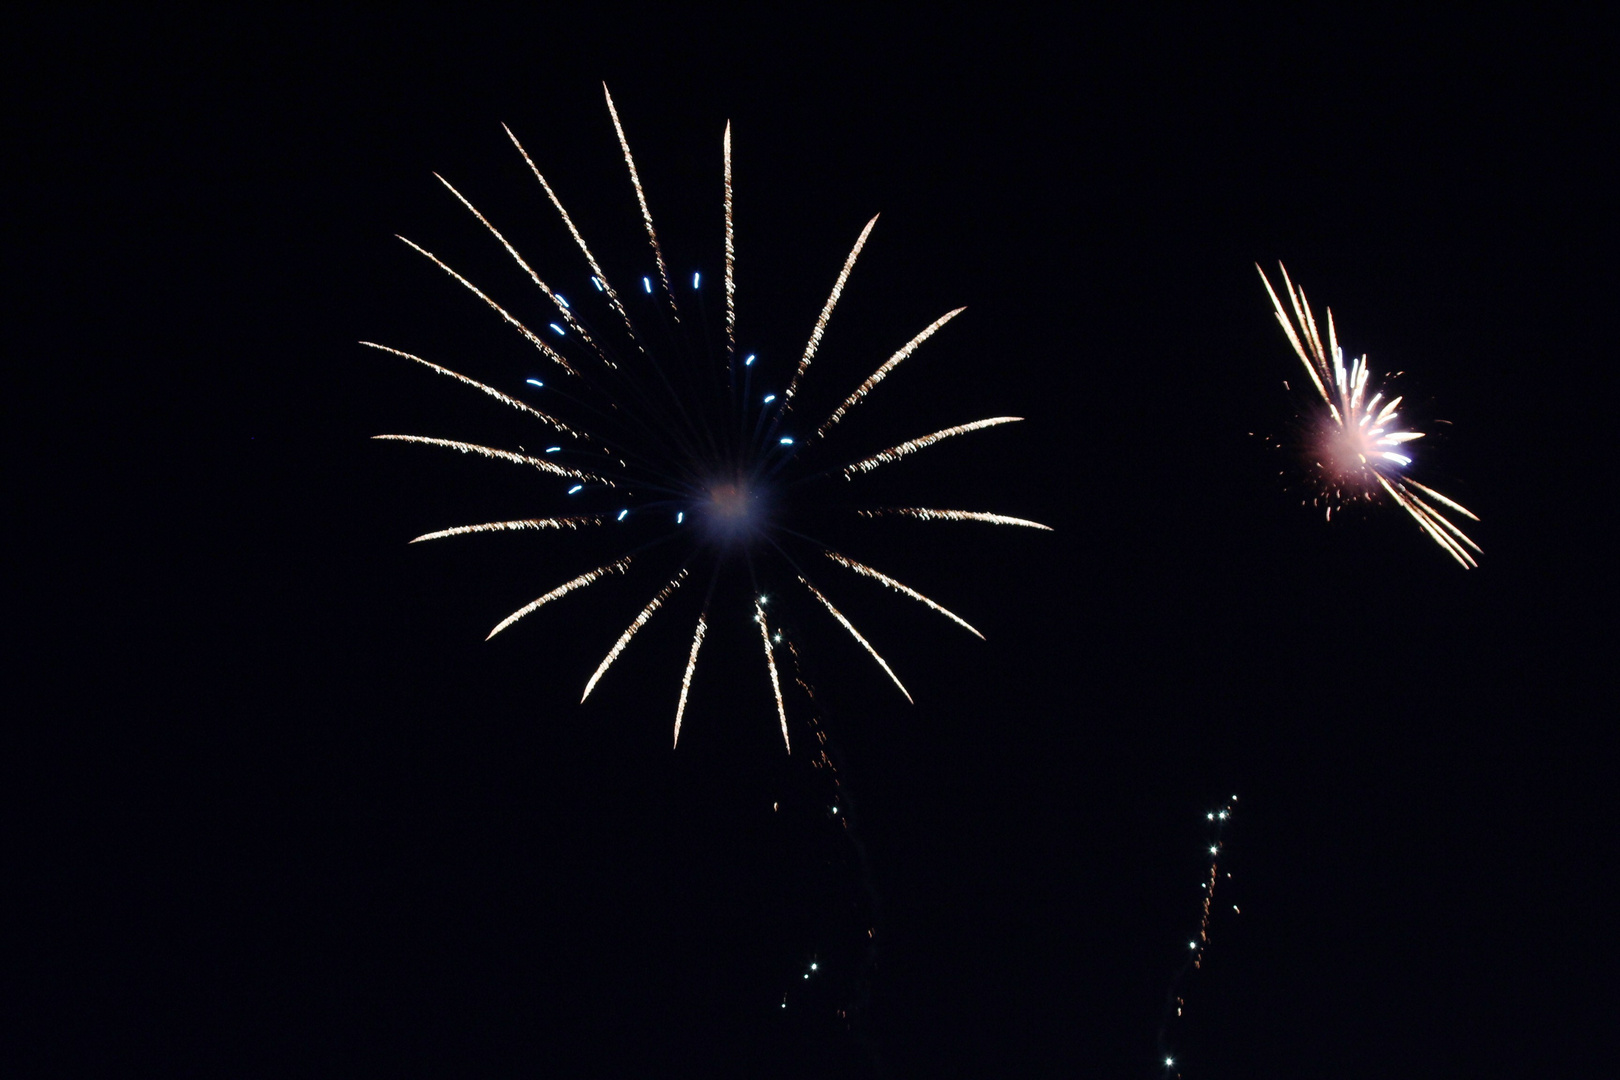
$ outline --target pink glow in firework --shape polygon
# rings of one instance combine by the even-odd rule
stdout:
[[[1402,397],[1387,398],[1384,390],[1371,386],[1366,354],[1346,365],[1329,308],[1326,349],[1302,289],[1294,286],[1283,267],[1282,274],[1294,322],[1262,270],[1257,266],[1274,307],[1275,315],[1304,366],[1327,411],[1319,416],[1311,440],[1313,471],[1330,519],[1335,508],[1356,501],[1377,501],[1383,493],[1399,504],[1442,549],[1466,569],[1478,566],[1473,554],[1482,549],[1445,515],[1447,510],[1477,522],[1478,517],[1455,501],[1405,475],[1413,460],[1409,445],[1425,434],[1400,427],[1398,410]]]

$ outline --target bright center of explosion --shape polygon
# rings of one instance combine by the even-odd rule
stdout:
[[[715,482],[708,487],[696,508],[705,529],[713,540],[725,543],[735,543],[749,540],[759,532],[765,517],[763,502],[759,490],[745,480]]]
[[[1385,463],[1384,453],[1377,444],[1377,439],[1360,426],[1345,427],[1337,423],[1326,423],[1319,434],[1317,449],[1320,465],[1330,475],[1342,482],[1360,481],[1369,484],[1374,482],[1371,474],[1375,467]]]

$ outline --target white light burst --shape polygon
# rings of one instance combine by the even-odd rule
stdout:
[[[1304,366],[1327,411],[1320,415],[1310,442],[1311,459],[1329,519],[1336,507],[1355,501],[1375,501],[1382,492],[1403,508],[1442,549],[1466,569],[1478,566],[1473,554],[1483,550],[1444,514],[1448,510],[1478,522],[1477,516],[1455,501],[1410,478],[1405,471],[1413,462],[1409,444],[1424,437],[1424,433],[1402,428],[1398,413],[1402,397],[1387,398],[1383,389],[1371,385],[1366,354],[1347,365],[1337,339],[1332,313],[1328,308],[1328,343],[1325,349],[1302,289],[1293,285],[1285,268],[1280,268],[1293,315],[1292,321],[1262,269],[1257,267],[1274,306],[1275,315]]]
[[[522,399],[408,351],[364,343],[473,388],[540,425],[555,444],[539,452],[419,435],[378,435],[378,439],[437,447],[521,466],[573,511],[435,529],[412,542],[484,533],[590,531],[602,536],[613,557],[553,587],[496,624],[491,638],[534,611],[609,577],[647,572],[657,589],[618,637],[583,687],[586,698],[656,613],[693,597],[695,625],[676,703],[674,731],[677,742],[719,583],[729,573],[757,625],[769,684],[786,744],[788,729],[776,644],[784,640],[762,580],[771,564],[787,564],[771,583],[802,586],[812,601],[866,651],[908,699],[910,695],[888,663],[806,571],[830,563],[921,604],[978,636],[969,623],[908,585],[815,539],[817,520],[891,517],[1043,528],[1038,522],[983,511],[851,506],[847,482],[953,437],[1016,421],[1008,416],[963,423],[862,454],[838,454],[828,433],[867,399],[920,345],[964,309],[956,308],[913,335],[818,424],[794,413],[836,307],[877,218],[863,227],[813,325],[804,351],[792,362],[764,362],[738,348],[731,130],[722,136],[723,308],[717,336],[705,307],[701,273],[671,274],[621,118],[608,94],[608,110],[629,174],[652,261],[628,292],[617,291],[547,180],[510,128],[507,133],[589,268],[586,302],[570,303],[460,190],[437,178],[506,253],[536,295],[503,304],[421,245],[400,238],[521,335],[546,377],[523,378]]]

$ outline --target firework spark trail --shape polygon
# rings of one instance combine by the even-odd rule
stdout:
[[[1402,507],[1443,550],[1466,569],[1479,565],[1469,550],[1480,554],[1483,550],[1439,509],[1446,507],[1478,522],[1478,517],[1458,503],[1407,477],[1400,471],[1414,460],[1402,450],[1406,444],[1425,436],[1421,432],[1387,430],[1396,423],[1400,396],[1384,403],[1382,390],[1366,398],[1370,375],[1366,354],[1346,366],[1332,314],[1328,309],[1328,347],[1324,349],[1321,335],[1302,288],[1295,286],[1282,266],[1282,275],[1294,317],[1290,317],[1262,269],[1257,265],[1277,320],[1308,373],[1332,421],[1330,443],[1319,449],[1327,463],[1317,462],[1318,469],[1331,470],[1334,487],[1356,485],[1361,496],[1372,495],[1372,481]],[[1331,519],[1332,503],[1326,511]]]
[[[706,616],[707,612],[706,607],[698,618],[688,662],[683,676],[674,727],[674,734],[672,746],[678,746],[678,739],[700,648],[706,632]],[[767,657],[770,651],[767,646]]]
[[[414,543],[455,536],[488,532],[554,529],[577,529],[582,526],[602,524],[604,519],[599,517],[562,517],[558,518],[532,518],[453,527],[421,535],[409,542]]]
[[[949,312],[924,329],[881,366],[823,422],[816,432],[817,438],[824,438],[829,430],[843,418],[847,411],[863,401],[867,395],[895,368],[906,359],[926,340],[953,318],[965,310],[965,306]]]
[[[580,377],[580,373],[559,354],[521,322],[475,285],[429,251],[405,237],[396,234],[397,238],[427,258],[481,299],[517,330],[546,357],[554,362],[571,376]]]
[[[781,725],[782,734],[787,752],[791,754],[785,706],[778,674],[775,666],[771,640],[762,600],[756,597],[755,604],[755,619],[760,628],[767,666]],[[694,662],[696,654],[696,643],[693,652]]]
[[[362,340],[359,344],[414,361],[436,372],[475,388],[503,403],[538,419],[559,432],[587,442],[596,442],[590,436],[535,408],[496,389],[453,370],[431,362],[413,354],[387,346]]]
[[[434,176],[474,215],[497,240],[542,293],[551,301],[568,327],[577,333],[601,360],[610,367],[615,366],[605,353],[578,322],[566,301],[559,296],[544,282],[515,248],[487,218],[441,174],[434,172]]]
[[[494,627],[486,637],[487,641],[526,615],[546,604],[576,590],[590,585],[612,573],[624,573],[632,561],[630,555],[581,575],[547,593],[514,612]]]
[[[523,146],[509,128],[503,124],[503,129],[526,162],[560,216],[585,258],[595,279],[599,283],[611,306],[623,321],[628,333],[639,349],[644,349],[627,312],[613,287],[566,210]]]
[[[877,662],[900,690],[909,703],[914,703],[913,698],[887,663],[869,642],[864,638],[847,618],[814,586],[801,576],[799,580],[851,635]]]
[[[581,698],[581,704],[587,699],[597,683],[627,646],[636,633],[647,623],[668,598],[682,584],[688,572],[683,568],[675,578],[654,596],[616,642],[588,682]]]
[[[642,213],[650,244],[654,253],[657,267],[675,321],[680,322],[674,294],[662,252],[657,239],[651,214],[626,136],[609,91],[604,82],[604,92],[612,121],[619,140]]]
[[[783,395],[784,408],[790,403],[817,350],[845,284],[860,253],[878,218],[876,214],[863,229],[839,273],[832,290],[814,326],[803,356]]]
[[[732,370],[735,358],[735,261],[731,139],[731,127],[728,120],[723,135],[724,238],[725,269],[724,274],[725,318],[728,373]]]
[[[933,520],[963,522],[967,521],[1012,526],[1027,527],[1045,531],[1054,531],[1052,527],[1032,520],[992,513],[945,509],[909,508],[880,508],[857,511],[858,516],[870,518],[889,516],[902,516],[926,521]]]
[[[857,573],[878,581],[901,593],[918,601],[956,623],[983,640],[985,636],[962,618],[917,591],[890,577],[872,568],[831,550],[827,550],[822,553],[833,561],[848,568]]]
[[[931,446],[947,438],[1009,423],[1022,421],[1023,417],[996,417],[947,428],[889,448],[867,458],[844,467],[842,471],[846,479],[852,478],[855,473],[865,473]]]
[[[1166,1008],[1157,1036],[1157,1042],[1166,1076],[1181,1076],[1176,1070],[1176,1060],[1171,1050],[1172,1030],[1183,1017],[1186,1003],[1182,984],[1191,971],[1200,970],[1209,944],[1215,891],[1220,876],[1219,865],[1224,846],[1222,835],[1233,814],[1237,796],[1233,794],[1220,810],[1208,812],[1206,816],[1214,831],[1207,849],[1209,862],[1207,876],[1200,884],[1201,898],[1198,934],[1188,942],[1188,958],[1172,977],[1166,997]],[[1234,913],[1240,914],[1239,909],[1233,904]]]
[[[544,472],[567,478],[600,483],[608,487],[617,487],[615,483],[595,474],[558,465],[548,460],[475,444],[423,436],[385,434],[371,437],[377,440],[391,440],[444,447],[466,453],[474,453],[494,459],[530,465]]]

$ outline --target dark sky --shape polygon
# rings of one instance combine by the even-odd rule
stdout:
[[[1175,1049],[1187,1078],[1601,1074],[1613,1023],[1613,419],[1613,38],[1579,21],[1221,16],[1150,4],[1110,16],[818,13],[725,24],[709,14],[424,17],[51,15],[12,26],[8,217],[13,673],[6,759],[9,1028],[0,1043],[13,1075],[1151,1076],[1166,992],[1197,921],[1205,811],[1239,794],[1207,964],[1189,980]],[[648,631],[584,707],[578,688],[646,595],[641,586],[571,599],[485,644],[495,620],[600,557],[592,539],[404,542],[470,516],[548,513],[506,469],[368,441],[377,432],[483,433],[497,406],[355,344],[365,338],[450,358],[503,387],[518,383],[523,344],[391,234],[452,252],[512,293],[521,283],[430,173],[445,172],[563,280],[586,274],[498,125],[509,123],[629,279],[639,273],[635,210],[600,93],[612,87],[676,272],[718,272],[719,132],[734,124],[742,326],[782,355],[799,346],[860,224],[883,212],[817,362],[829,385],[851,385],[930,319],[969,305],[869,407],[871,440],[1003,412],[1029,419],[909,466],[894,483],[1053,524],[1055,534],[884,525],[862,551],[983,628],[982,643],[909,603],[848,587],[855,616],[916,694],[913,707],[825,620],[803,631],[855,830],[847,837],[815,811],[831,789],[781,746],[761,667],[744,632],[718,628],[678,752],[667,743],[686,630]],[[1480,514],[1481,568],[1464,573],[1395,509],[1326,524],[1280,476],[1299,374],[1252,266],[1281,260],[1379,371],[1403,370],[1427,479]]]

